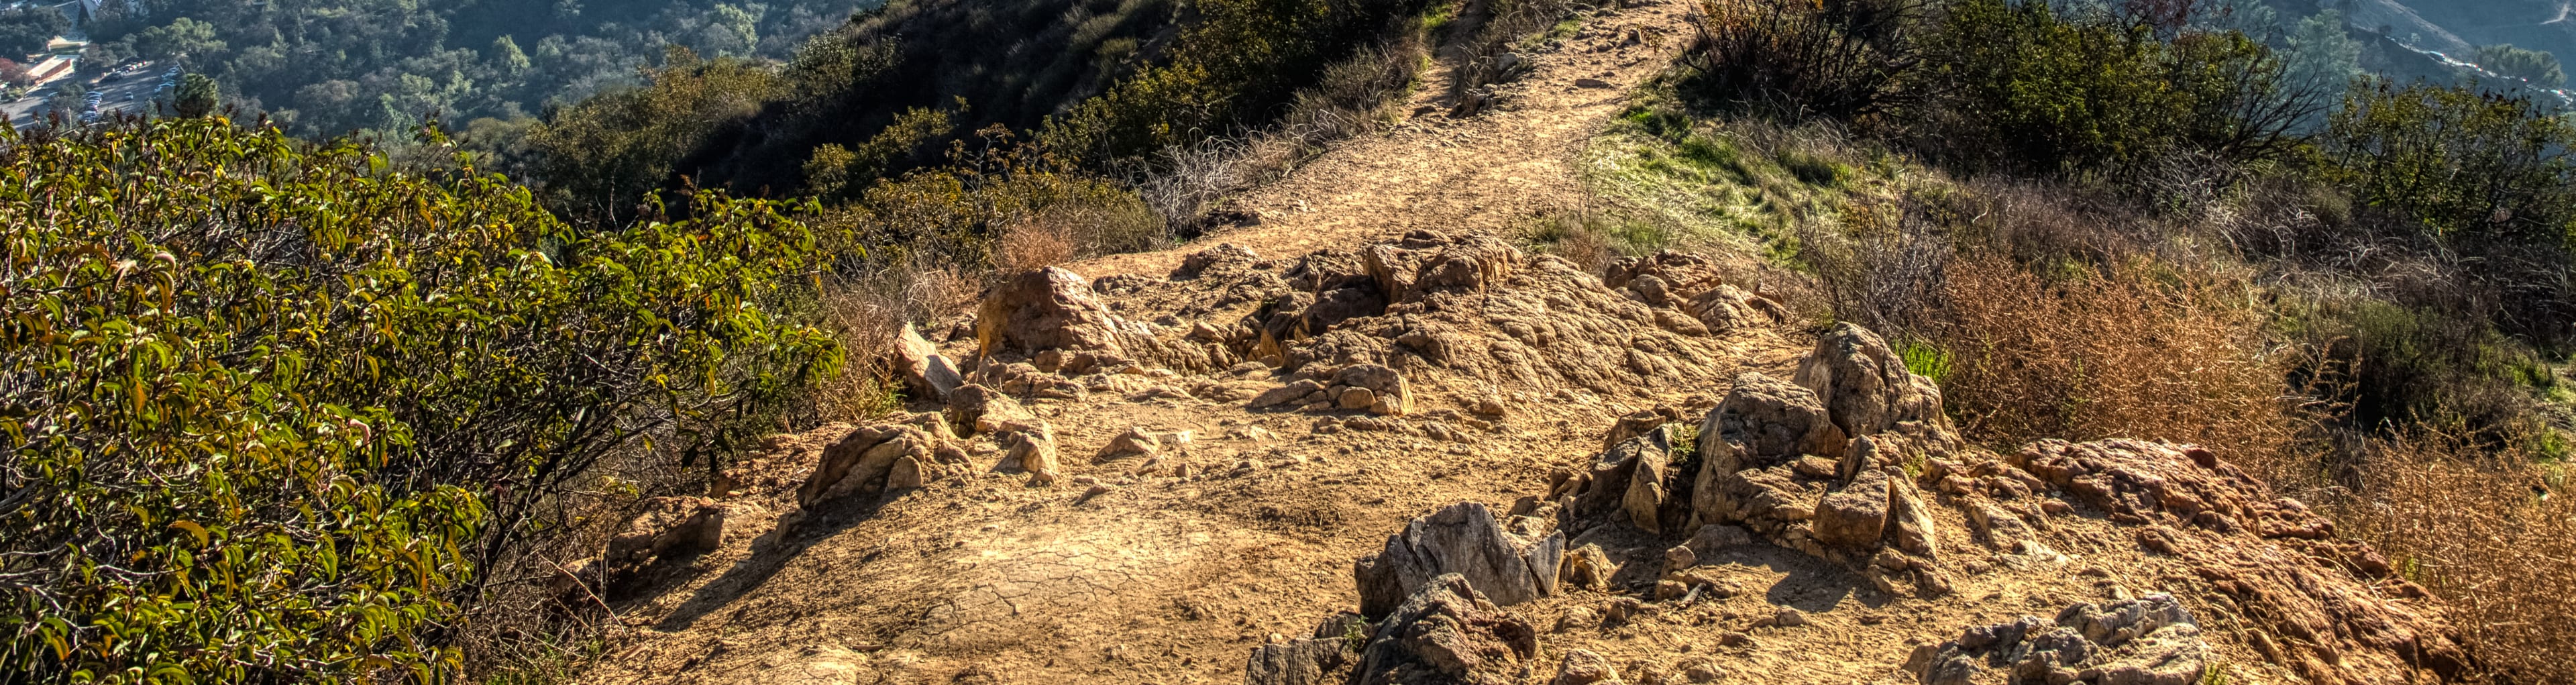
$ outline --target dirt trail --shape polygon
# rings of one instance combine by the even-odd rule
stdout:
[[[1465,501],[1505,511],[1591,465],[1620,419],[1651,409],[1691,426],[1747,370],[1786,379],[1815,341],[1683,257],[1652,282],[1636,271],[1614,283],[1557,258],[1521,254],[1504,243],[1536,219],[1586,202],[1576,155],[1678,48],[1687,3],[1651,0],[1588,20],[1477,115],[1450,119],[1435,90],[1415,99],[1433,111],[1385,134],[1345,142],[1237,203],[1263,221],[1217,232],[1183,249],[1110,257],[1069,266],[1092,281],[1057,301],[1090,299],[1118,336],[1143,336],[1135,350],[1204,354],[1201,364],[1104,363],[1097,373],[1018,371],[983,377],[1051,426],[1064,469],[1049,486],[1016,468],[990,433],[954,443],[966,453],[916,486],[799,506],[798,486],[849,427],[784,437],[738,469],[718,550],[658,565],[611,589],[608,650],[583,683],[1242,683],[1251,650],[1315,632],[1319,620],[1360,606],[1353,560],[1377,554],[1413,518]],[[1710,601],[1646,602],[1674,539],[1593,521],[1565,530],[1570,548],[1598,543],[1621,568],[1614,587],[1557,594],[1511,608],[1547,634],[1514,683],[1546,683],[1571,649],[1602,654],[1637,683],[1730,682],[1772,684],[1914,682],[1899,665],[1919,646],[2084,599],[2170,591],[2215,630],[2286,613],[2255,597],[2306,595],[2248,582],[2243,606],[2208,592],[2209,564],[2142,549],[2136,535],[2097,512],[2048,515],[2026,498],[2006,509],[1974,504],[1985,489],[2031,495],[2032,486],[1989,472],[1960,483],[1934,514],[1949,589],[1922,594],[1885,585],[1876,573],[1775,546],[1748,543],[1698,561],[1705,582],[1732,590]],[[1253,409],[1246,399],[1313,378],[1280,372],[1300,366],[1348,369],[1387,363],[1410,377],[1411,408],[1386,416],[1351,397]],[[2235,683],[2292,681],[2255,646],[2231,636],[2210,646]],[[1136,429],[1194,437],[1151,458],[1094,458],[1123,433]],[[926,330],[953,359],[975,358],[978,339],[965,317]],[[1250,249],[1197,274],[1175,272],[1187,256],[1226,243]],[[1270,335],[1289,301],[1302,302],[1287,335]],[[2040,523],[2005,538],[1997,522],[2024,516]],[[2332,641],[2335,624],[2319,617],[2308,634]],[[996,355],[966,371],[1018,368]]]
[[[1262,224],[1215,231],[1194,244],[1235,243],[1263,255],[1296,255],[1327,247],[1344,246],[1417,228],[1499,233],[1519,230],[1552,213],[1583,207],[1587,200],[1575,162],[1585,143],[1627,105],[1629,92],[1668,66],[1686,38],[1684,17],[1693,3],[1649,0],[1612,13],[1586,18],[1579,32],[1549,51],[1531,55],[1527,73],[1495,87],[1497,104],[1464,118],[1450,118],[1444,66],[1428,75],[1404,110],[1422,113],[1385,134],[1344,141],[1283,178],[1240,197],[1237,207],[1260,215]],[[1086,275],[1166,273],[1189,249],[1106,257],[1073,267]]]
[[[1222,439],[1256,428],[1277,436],[1306,436],[1309,416],[1247,413],[1239,403],[1172,402],[1040,407],[1075,464],[1128,426],[1195,431],[1203,443],[1191,457],[1202,471],[1250,462],[1266,468],[1248,477],[1127,489],[1074,503],[1082,488],[1034,490],[989,473],[958,490],[917,492],[826,531],[734,541],[670,578],[659,595],[619,602],[625,632],[586,683],[911,682],[1240,682],[1244,650],[1273,633],[1308,631],[1316,618],[1354,605],[1349,560],[1374,551],[1388,531],[1432,508],[1466,499],[1504,504],[1544,490],[1547,470],[1597,446],[1599,430],[1647,400],[1610,400],[1577,393],[1567,407],[1473,448],[1415,438],[1318,441]],[[1651,0],[1587,19],[1581,32],[1533,58],[1527,73],[1495,87],[1497,103],[1474,115],[1453,119],[1438,82],[1420,89],[1407,111],[1430,110],[1386,133],[1343,142],[1237,203],[1264,218],[1258,225],[1223,229],[1179,250],[1106,257],[1069,267],[1088,276],[1167,274],[1186,254],[1222,242],[1287,257],[1424,228],[1500,234],[1584,201],[1573,159],[1589,137],[1622,109],[1626,92],[1662,69],[1677,49],[1686,3]],[[735,502],[729,529],[763,531],[791,502]],[[1429,464],[1366,463],[1351,455],[1388,449],[1419,451]],[[1776,339],[1742,356],[1785,360],[1794,352]],[[1075,477],[1118,478],[1113,468],[1072,468]]]

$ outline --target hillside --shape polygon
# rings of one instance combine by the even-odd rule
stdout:
[[[548,109],[636,83],[636,70],[662,62],[665,46],[685,47],[710,56],[785,59],[809,36],[842,24],[854,13],[883,4],[875,0],[800,0],[760,3],[724,3],[699,0],[601,0],[550,2],[435,0],[424,2],[247,2],[240,0],[106,0],[83,31],[94,44],[84,56],[94,76],[127,59],[169,62],[216,79],[227,101],[247,114],[262,113],[302,134],[323,138],[358,131],[388,133],[397,141],[434,115],[458,130],[480,125],[490,137],[508,136]]]
[[[2203,451],[2143,443],[2035,444],[2016,455],[1960,447],[1944,420],[1873,437],[1885,452],[1820,467],[1763,450],[1776,422],[1825,421],[1764,403],[1760,384],[1813,376],[1845,349],[1892,355],[1873,335],[1837,332],[1823,339],[1779,316],[1744,257],[1672,255],[1621,261],[1605,275],[1508,246],[1535,217],[1581,209],[1585,150],[1679,47],[1680,3],[1646,3],[1590,15],[1479,115],[1452,119],[1437,95],[1418,95],[1408,124],[1342,145],[1231,205],[1260,218],[1180,249],[1107,257],[1006,281],[970,315],[926,323],[935,345],[908,354],[928,371],[954,363],[968,385],[884,423],[776,437],[697,510],[722,522],[716,547],[590,566],[621,626],[584,682],[1248,682],[1266,684],[1341,682],[1962,682],[1921,674],[1946,653],[1984,650],[1971,629],[2088,607],[2178,606],[2188,625],[2156,632],[2159,647],[2118,646],[2146,677],[2083,675],[2090,682],[2244,682],[2377,682],[2458,675],[2467,665],[2441,607],[2407,582],[2373,574],[2368,546],[2308,533],[2330,527]],[[1769,463],[1792,493],[1897,487],[1922,498],[1918,547],[1904,547],[1892,518],[1859,543],[1809,523],[1726,507],[1712,437],[1742,421],[1744,473]],[[1444,637],[1412,637],[1394,604],[1444,571],[1464,572],[1479,597]],[[708,524],[676,515],[626,529],[640,545]],[[1367,570],[1418,543],[1425,569],[1375,581]],[[1493,544],[1529,560],[1538,590],[1495,571]],[[1668,491],[1640,514],[1630,475]],[[1353,380],[1357,369],[1391,369],[1392,385]],[[2091,468],[2116,480],[2064,479]]]
[[[158,3],[122,44],[198,60],[185,112],[0,131],[0,601],[0,682],[1663,684],[2560,683],[2576,678],[2576,498],[2576,134],[2548,51],[2484,43],[2466,60],[2373,24],[2399,10],[2466,43],[2486,39],[2452,13],[2387,3],[1975,0],[903,0],[828,21],[829,2],[363,2]],[[345,137],[209,105],[266,103],[214,71],[358,83],[398,135]],[[354,69],[490,105],[478,124],[410,128]],[[514,73],[518,30],[565,36],[603,57]]]

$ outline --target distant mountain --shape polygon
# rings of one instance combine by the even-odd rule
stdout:
[[[2570,0],[2327,0],[2325,7],[2343,9],[2353,27],[2379,32],[2414,48],[2436,52],[2468,62],[2478,47],[2502,44],[2549,52],[2563,61],[2576,58],[2576,18],[2571,18]]]

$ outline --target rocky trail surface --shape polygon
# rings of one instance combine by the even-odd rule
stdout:
[[[733,463],[709,498],[662,498],[559,589],[612,612],[609,650],[585,683],[1997,683],[2192,684],[2215,672],[2233,682],[2377,683],[2444,679],[2466,666],[2441,609],[2374,552],[2200,448],[2139,442],[2039,443],[2000,453],[1964,444],[1943,414],[1939,392],[1865,329],[1803,330],[1710,257],[1668,253],[1592,270],[1516,248],[1507,237],[1531,217],[1582,202],[1573,157],[1631,88],[1668,63],[1684,7],[1667,1],[1596,17],[1474,116],[1429,115],[1386,135],[1348,142],[1242,201],[1263,218],[1174,251],[1122,256],[1010,276],[965,317],[931,324],[902,349],[916,413],[772,438],[759,455]]]

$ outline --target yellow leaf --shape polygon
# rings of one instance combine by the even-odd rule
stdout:
[[[181,520],[171,523],[169,527],[182,529],[191,533],[196,537],[200,548],[210,543],[210,536],[207,530],[199,524],[188,520]]]

